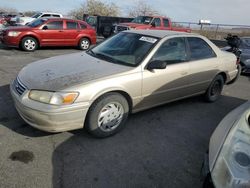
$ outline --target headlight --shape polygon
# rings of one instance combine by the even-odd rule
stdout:
[[[74,103],[79,94],[78,92],[55,92],[45,91],[35,90],[31,90],[29,93],[29,98],[36,101],[43,103],[55,105],[65,105]]]
[[[22,32],[15,31],[10,31],[8,34],[8,36],[12,37],[16,37]]]
[[[242,118],[239,119],[232,128],[227,137],[211,173],[212,178],[216,188],[245,188],[250,187],[250,124],[250,112],[249,110],[243,114]]]

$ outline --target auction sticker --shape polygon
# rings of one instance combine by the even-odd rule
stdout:
[[[149,37],[143,36],[139,39],[139,40],[147,42],[152,43],[154,44],[157,40],[157,39]]]

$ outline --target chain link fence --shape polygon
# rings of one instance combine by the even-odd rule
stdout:
[[[208,25],[191,22],[173,22],[174,26],[179,27],[186,27],[191,29],[193,33],[198,33],[212,40],[224,40],[224,39],[229,33],[241,37],[246,37],[246,36],[250,37],[250,26],[248,25],[239,25],[219,24],[210,24]]]

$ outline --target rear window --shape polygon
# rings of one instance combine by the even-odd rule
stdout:
[[[216,55],[215,53],[209,45],[203,39],[195,37],[188,37],[187,40],[189,44],[190,50],[190,59],[193,60],[197,60],[209,58],[216,57]]]
[[[52,17],[60,17],[60,15],[54,14],[53,13]]]
[[[66,23],[67,29],[78,29],[78,23],[77,22],[67,21]]]

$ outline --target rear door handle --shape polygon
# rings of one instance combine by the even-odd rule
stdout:
[[[64,32],[61,30],[59,30],[59,32]]]

